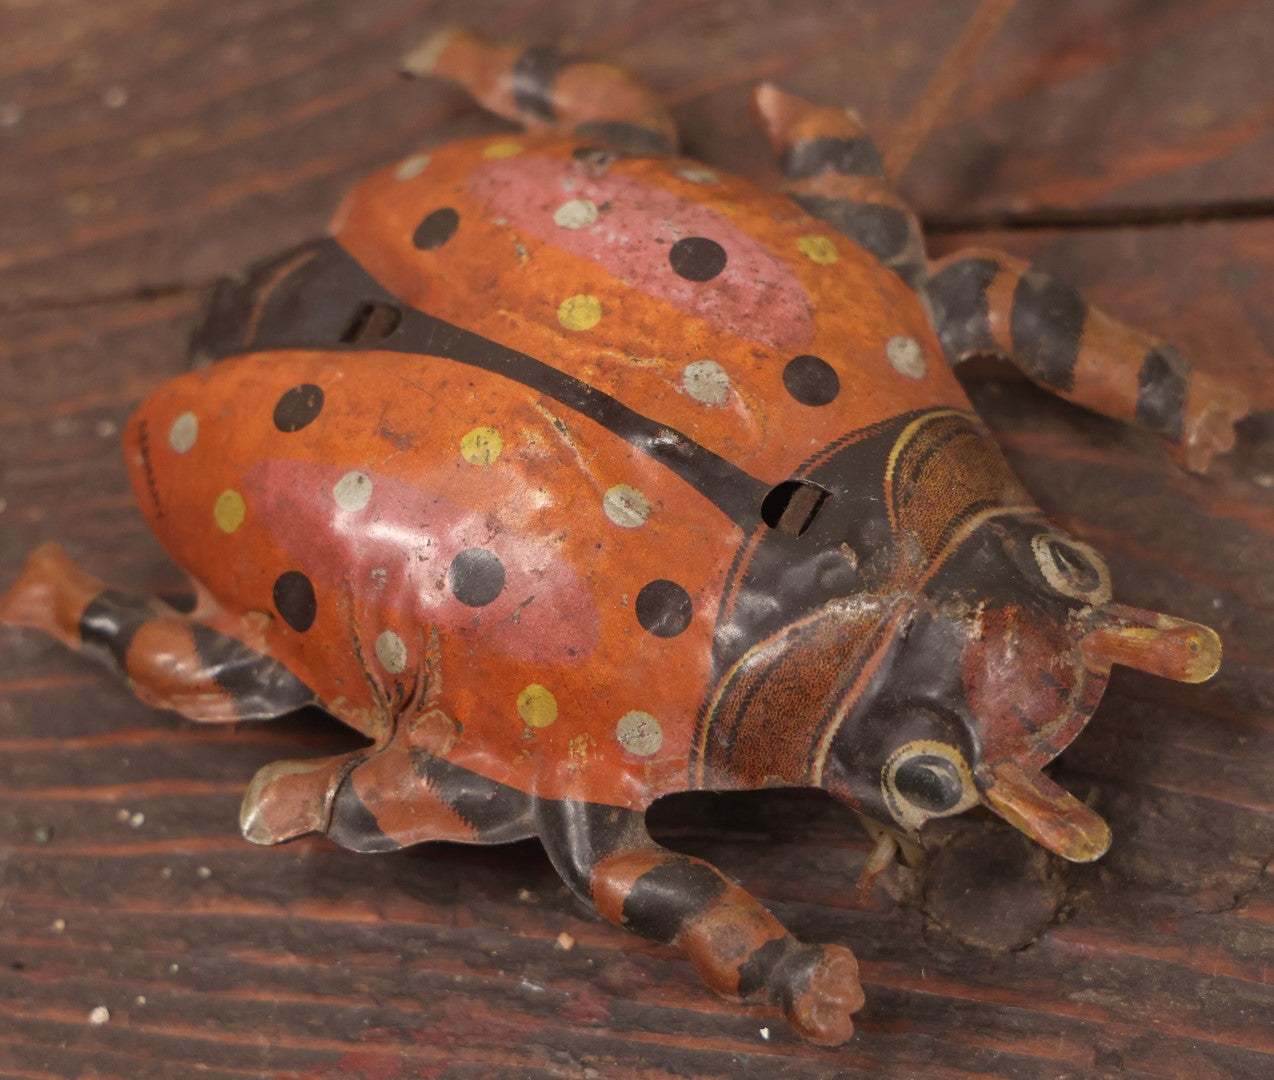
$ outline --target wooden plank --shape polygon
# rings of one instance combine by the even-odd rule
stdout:
[[[670,98],[690,151],[753,175],[772,175],[769,150],[747,116],[749,86],[765,77],[819,100],[856,106],[883,142],[915,101],[933,67],[974,8],[974,0],[935,5],[916,0],[861,0],[830,17],[822,0],[644,5],[639,16],[629,4],[389,0],[292,0],[284,4],[159,2],[101,5],[59,0],[5,12],[12,29],[0,83],[0,309],[171,289],[206,282],[320,230],[343,192],[361,175],[422,145],[500,127],[443,86],[398,81],[396,57],[430,30],[452,21],[472,22],[494,36],[550,41],[609,55],[639,71]],[[947,225],[1060,210],[1081,216],[1117,212],[1248,212],[1274,198],[1274,76],[1268,64],[1270,25],[1262,0],[1168,0],[1148,6],[1125,0],[1081,0],[1066,4],[1022,4],[1007,22],[945,126],[915,160],[902,184],[926,216]]]
[[[1274,928],[1244,914],[1250,900],[1273,900],[1262,868],[1274,844],[1267,765],[1274,735],[1258,703],[1274,701],[1271,541],[1274,519],[1268,491],[1227,462],[1212,481],[1179,475],[1154,441],[1054,401],[1018,380],[977,380],[973,389],[1026,483],[1054,515],[1110,554],[1121,598],[1219,624],[1232,656],[1216,685],[1183,689],[1122,672],[1092,728],[1066,756],[1062,777],[1116,823],[1119,843],[1096,868],[1058,867],[1066,917],[1022,953],[995,953],[961,942],[978,933],[901,878],[863,909],[851,887],[868,846],[844,812],[811,795],[693,798],[660,809],[656,819],[670,843],[720,862],[801,933],[848,942],[860,952],[871,997],[854,1044],[832,1055],[801,1044],[769,1017],[707,998],[688,964],[585,918],[532,843],[490,852],[449,847],[378,858],[348,855],[315,840],[268,852],[245,846],[233,830],[239,788],[259,765],[279,757],[328,754],[354,745],[347,733],[316,717],[209,731],[149,711],[89,664],[27,634],[0,635],[0,813],[7,855],[2,937],[10,961],[0,1043],[22,1068],[70,1074],[89,1061],[110,1075],[147,1075],[129,1054],[172,1062],[194,1057],[229,1075],[278,1071],[304,1075],[416,1075],[454,1063],[482,1076],[499,1067],[555,1075],[746,1075],[821,1076],[831,1062],[848,1077],[891,1066],[936,1075],[1049,1076],[1115,1061],[1152,1073],[1186,1060],[1204,1076],[1253,1075],[1274,1047],[1255,1020],[1269,1004]],[[179,583],[132,510],[112,436],[137,398],[175,372],[198,296],[78,309],[75,335],[56,311],[2,319],[8,409],[0,418],[5,508],[0,550],[4,582],[37,540],[55,537],[107,578],[136,586]],[[1216,226],[1209,244],[1177,230],[1176,261],[1213,260],[1239,226]],[[1138,321],[1150,292],[1114,290],[1109,306]],[[979,884],[986,908],[1021,876]],[[1079,242],[1069,234],[1030,238],[1045,252]],[[105,1031],[85,1019],[98,1003],[113,1011]],[[563,929],[580,943],[568,953],[553,944]],[[1111,237],[1092,235],[1094,251],[1110,250]]]
[[[1025,484],[1054,518],[1109,554],[1119,599],[1212,623],[1225,635],[1227,662],[1215,683],[1187,688],[1120,671],[1094,721],[1055,772],[1113,823],[1114,849],[1093,867],[1059,865],[988,821],[960,820],[930,837],[937,855],[925,878],[897,869],[864,904],[853,886],[870,846],[848,814],[814,793],[677,797],[653,811],[660,837],[733,873],[802,936],[845,942],[859,952],[869,996],[854,1043],[832,1052],[805,1045],[763,1011],[714,1000],[685,961],[591,919],[562,886],[536,843],[487,850],[441,845],[388,856],[354,856],[313,838],[268,851],[247,846],[235,831],[238,792],[259,765],[283,757],[322,756],[355,746],[353,735],[313,713],[270,724],[207,729],[147,709],[95,667],[34,636],[0,629],[0,1076],[213,1077],[853,1077],[1262,1076],[1273,1068],[1274,798],[1268,766],[1274,747],[1274,328],[1269,307],[1274,231],[1269,220],[1158,221],[1270,198],[1268,33],[1255,2],[1022,4],[945,130],[917,159],[905,182],[942,228],[934,252],[987,243],[1039,261],[1115,315],[1178,342],[1199,366],[1240,381],[1262,410],[1208,480],[1180,475],[1154,440],[1060,403],[1001,371],[969,382]],[[973,4],[865,3],[829,23],[823,3],[629,5],[286,1],[277,4],[57,0],[4,10],[12,47],[0,59],[0,507],[0,589],[36,542],[54,538],[107,580],[176,591],[182,579],[139,523],[115,440],[131,408],[179,369],[208,279],[317,231],[344,188],[362,172],[430,141],[498,127],[444,88],[397,83],[391,61],[434,24],[465,18],[495,34],[576,43],[624,59],[671,95],[692,147],[753,176],[773,175],[765,147],[745,116],[747,83],[768,76],[821,100],[854,100],[879,131],[901,117]],[[1095,218],[1131,210],[1142,226],[956,229],[1061,206]]]
[[[914,160],[906,175],[906,190],[928,214],[955,219],[1057,213],[1089,219],[1180,214],[1202,207],[1268,213],[1274,192],[1268,169],[1274,149],[1274,75],[1268,63],[1272,31],[1267,6],[1259,2],[1129,3],[1122,0],[1080,0],[1062,5],[1021,4],[985,56],[983,70],[953,109],[948,124]]]

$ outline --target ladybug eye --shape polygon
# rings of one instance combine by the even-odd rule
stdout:
[[[958,803],[962,792],[962,782],[956,766],[949,760],[937,755],[919,754],[904,762],[896,771],[894,777],[895,790],[902,796],[920,808],[933,812],[941,812],[949,809]]]
[[[1032,551],[1041,572],[1050,586],[1064,595],[1088,603],[1098,604],[1107,602],[1111,595],[1109,572],[1100,556],[1089,546],[1077,541],[1050,534],[1040,534],[1032,539]]]
[[[901,747],[890,756],[882,775],[882,791],[890,811],[900,824],[914,831],[930,817],[945,816],[967,809],[977,798],[969,768],[960,752],[950,745],[931,740],[914,740]]]

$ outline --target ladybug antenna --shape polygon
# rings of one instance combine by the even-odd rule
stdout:
[[[979,769],[976,778],[985,805],[1009,823],[1048,849],[1072,862],[1091,862],[1101,857],[1109,847],[1111,840],[1110,828],[1101,817],[1041,772],[1025,770],[1011,758]]]
[[[918,100],[901,124],[885,155],[884,163],[887,176],[896,182],[943,115],[955,93],[966,80],[985,48],[1015,4],[1017,0],[982,0],[960,37],[945,57]]]
[[[1177,681],[1197,684],[1211,678],[1219,668],[1222,651],[1220,639],[1212,629],[1197,623],[1131,607],[1111,604],[1093,613],[1093,627],[1081,638],[1081,648],[1090,665],[1105,670],[1113,664],[1118,664]]]

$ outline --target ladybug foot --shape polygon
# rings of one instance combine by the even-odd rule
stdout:
[[[1181,441],[1171,447],[1173,456],[1180,466],[1193,473],[1207,473],[1215,456],[1227,453],[1233,448],[1235,440],[1235,424],[1249,413],[1249,402],[1241,391],[1207,375],[1196,371],[1192,378],[1186,405]]]
[[[358,756],[342,755],[335,757],[304,761],[278,761],[263,767],[256,773],[245,795],[240,812],[240,826],[244,838],[257,845],[272,845],[312,832],[325,832],[331,816],[331,807],[337,791],[350,770],[359,760]]]
[[[839,1045],[851,1038],[854,1030],[851,1015],[863,1006],[865,998],[858,976],[858,964],[851,950],[837,945],[805,945],[794,951],[776,965],[771,976],[771,989],[782,1003],[784,1015],[788,1022],[801,1036],[820,1045],[831,1046]]]
[[[606,919],[640,935],[682,949],[709,987],[726,997],[748,1001],[768,1000],[781,1006],[787,1020],[801,1036],[821,1045],[838,1045],[853,1036],[852,1013],[864,1004],[856,960],[850,950],[834,945],[803,945],[754,898],[709,863],[659,847],[647,834],[641,813],[587,804],[539,800],[538,829],[547,851],[567,883]]]
[[[81,647],[79,622],[85,608],[105,587],[103,583],[78,567],[58,544],[49,541],[37,548],[30,556],[20,576],[7,593],[0,595],[0,624],[35,628],[51,635],[67,646],[77,649]]]

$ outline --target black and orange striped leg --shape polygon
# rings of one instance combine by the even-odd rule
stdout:
[[[915,290],[925,283],[926,267],[922,233],[916,216],[887,180],[879,151],[857,117],[850,111],[814,104],[764,83],[754,91],[753,106],[759,121],[782,160],[786,179],[784,191],[812,215],[828,222],[899,275]]]
[[[533,797],[454,765],[414,744],[410,721],[404,720],[387,744],[341,756],[307,761],[279,761],[259,769],[246,794],[241,808],[241,828],[246,838],[257,844],[275,844],[309,832],[325,833],[333,842],[357,852],[385,852],[432,840],[485,844],[504,843],[534,835]]]
[[[787,1020],[802,1036],[824,1045],[838,1045],[853,1033],[851,1014],[864,1004],[854,956],[848,949],[834,945],[802,945],[773,915],[741,887],[705,861],[663,849],[647,834],[642,813],[617,808],[565,801],[540,800],[537,814],[540,836],[554,864],[572,889],[609,921],[686,953],[708,986],[723,996],[749,1001],[766,1000],[780,1005]]]
[[[619,150],[638,155],[675,154],[678,140],[674,122],[660,99],[636,77],[616,65],[566,56],[551,48],[492,45],[467,29],[450,28],[434,35],[403,59],[403,71],[413,75],[437,75],[458,83],[489,111],[529,127],[551,127],[563,133],[597,140]]]
[[[75,564],[58,545],[49,543],[34,551],[17,582],[0,600],[0,622],[43,630],[73,649],[96,656],[123,675],[139,698],[154,706],[172,709],[196,720],[213,722],[271,718],[316,702],[314,694],[281,663],[248,644],[261,633],[250,622],[217,612],[208,600],[192,615],[184,615],[156,598],[109,588]]]
[[[956,365],[978,354],[999,354],[1009,359],[1034,382],[1068,400],[1108,416],[1147,428],[1163,437],[1182,466],[1194,472],[1205,472],[1214,456],[1233,447],[1235,422],[1247,414],[1247,401],[1240,391],[1193,369],[1176,348],[1125,325],[1089,306],[1076,290],[999,251],[978,249],[954,254],[934,264],[927,295],[935,327],[949,361]]]

